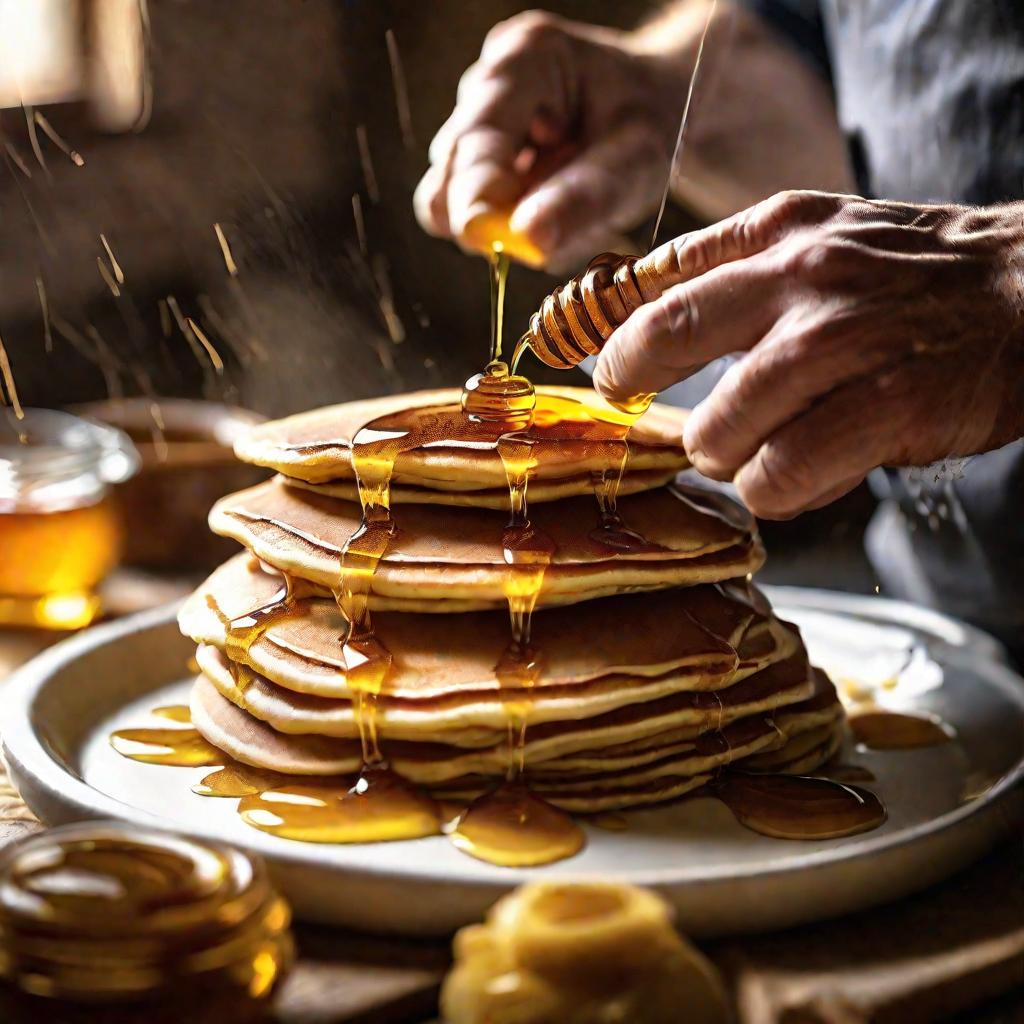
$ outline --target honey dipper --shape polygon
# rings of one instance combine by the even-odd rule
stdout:
[[[643,257],[604,252],[594,257],[584,271],[547,296],[536,313],[531,317],[529,329],[520,344],[520,352],[527,344],[541,362],[555,369],[570,369],[589,356],[597,354],[614,331],[640,306],[655,299],[669,287],[686,279],[678,264],[677,251],[673,245],[664,245]]]

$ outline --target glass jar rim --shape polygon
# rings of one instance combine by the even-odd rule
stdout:
[[[108,485],[121,482],[134,474],[139,466],[139,456],[127,434],[109,425],[57,410],[34,408],[26,408],[23,418],[16,418],[12,412],[0,417],[0,502],[31,499],[33,492],[39,492],[80,479],[93,481],[98,493]]]

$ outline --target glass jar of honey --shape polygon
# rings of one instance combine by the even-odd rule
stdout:
[[[89,624],[101,610],[96,587],[118,562],[122,541],[122,525],[107,491],[110,485],[127,479],[138,467],[138,457],[128,436],[114,428],[54,410],[26,409],[24,419],[0,415],[0,625],[31,626],[53,629],[75,629]]]
[[[290,907],[274,889],[263,862],[222,844],[111,822],[90,822],[52,829],[5,848],[0,857],[0,1019],[6,1024],[255,1024],[269,1019],[274,991],[294,960]]]

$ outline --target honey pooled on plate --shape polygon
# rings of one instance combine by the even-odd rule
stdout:
[[[673,928],[671,910],[660,897],[649,891],[619,883],[529,883],[505,897],[492,908],[483,924],[462,928],[454,942],[455,963],[442,988],[441,1007],[446,1024],[587,1024],[604,1020],[644,1024],[724,1024],[730,1019],[723,986],[713,966]]]
[[[294,959],[289,907],[271,886],[263,864],[232,848],[156,831],[140,830],[113,823],[88,823],[54,829],[8,847],[0,857],[0,1009],[4,1022],[40,1021],[126,1023],[130,1021],[254,1021],[262,1019],[273,988]]]
[[[726,772],[710,786],[710,791],[729,808],[740,823],[751,830],[773,838],[796,840],[816,840],[841,838],[878,828],[886,819],[886,811],[876,795],[859,787],[824,778],[785,774],[760,774],[738,771]]]
[[[848,723],[856,743],[872,750],[913,750],[942,745],[951,742],[954,737],[953,730],[944,723],[921,714],[910,714],[875,708],[870,710],[859,710],[849,716]]]

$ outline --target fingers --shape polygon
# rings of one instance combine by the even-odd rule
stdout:
[[[564,31],[556,18],[530,14],[513,19],[491,30],[479,60],[461,77],[455,110],[429,146],[431,165],[416,191],[414,207],[422,226],[432,234],[459,238],[470,221],[483,214],[510,209],[524,190],[524,179],[517,165],[524,147],[553,145],[565,129],[567,96],[557,52]]]
[[[419,223],[429,234],[440,237],[451,237],[451,230],[447,210],[447,180],[450,172],[447,164],[431,164],[416,188],[413,199],[414,212]]]
[[[655,393],[681,380],[715,358],[736,351],[749,349],[763,337],[775,320],[778,292],[770,262],[760,255],[750,259],[718,266],[697,278],[669,289],[658,299],[639,308],[610,338],[599,355],[594,377],[595,386],[609,401],[624,402],[637,395]]]
[[[689,280],[722,265],[762,253],[798,229],[819,223],[842,207],[843,197],[811,191],[785,191],[716,223],[664,243],[636,264],[635,272],[644,300],[650,303],[667,287]]]
[[[613,128],[563,166],[556,170],[518,202],[510,222],[512,229],[525,234],[556,262],[565,262],[566,247],[579,248],[579,236],[592,233],[597,227],[622,232],[635,226],[654,206],[663,184],[666,155],[653,127],[641,120],[633,120]]]
[[[767,439],[733,479],[741,498],[756,516],[767,519],[785,519],[833,500],[850,490],[873,469],[890,461],[901,439],[916,429],[912,404],[894,394],[881,397],[874,381],[864,380],[847,385],[821,401],[810,410],[785,424]]]
[[[476,218],[500,210],[509,211],[520,195],[524,186],[523,176],[516,170],[515,165],[519,147],[511,137],[492,127],[477,126],[460,136],[455,146],[450,164],[446,200],[448,222],[454,238],[465,236],[467,225]]]
[[[731,480],[738,469],[754,455],[762,441],[836,387],[869,374],[892,361],[895,347],[890,339],[872,335],[869,323],[860,326],[843,312],[818,302],[791,307],[747,356],[727,369],[709,396],[693,411],[685,426],[683,438],[690,459],[700,472],[716,480]]]

